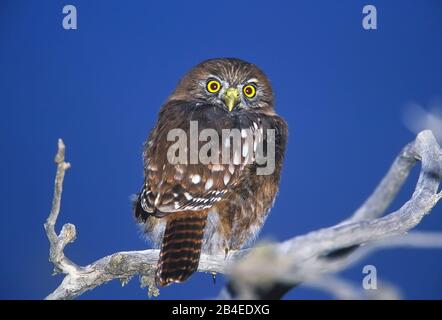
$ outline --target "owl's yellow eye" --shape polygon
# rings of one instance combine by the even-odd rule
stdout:
[[[207,88],[208,92],[212,93],[216,93],[221,90],[221,85],[219,81],[215,80],[211,80],[207,82]]]
[[[251,84],[244,86],[243,91],[244,95],[248,98],[250,99],[254,97],[256,94],[256,89],[254,85],[249,85]]]

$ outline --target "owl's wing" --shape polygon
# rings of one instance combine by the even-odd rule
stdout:
[[[187,104],[174,107],[173,112],[168,112],[166,117],[160,114],[159,122],[149,138],[146,146],[144,155],[146,167],[145,176],[145,183],[139,195],[139,208],[149,214],[159,217],[175,212],[184,211],[197,211],[210,208],[230,195],[244,178],[251,176],[244,173],[250,170],[256,170],[255,153],[257,146],[265,140],[263,132],[267,128],[273,128],[275,124],[271,118],[248,114],[243,116],[226,117],[225,111],[215,107]],[[230,162],[226,163],[192,164],[171,164],[167,159],[168,150],[176,141],[168,141],[167,136],[171,128],[179,128],[188,134],[190,130],[189,121],[198,121],[200,131],[206,128],[215,129],[219,134],[218,149],[212,149],[210,156],[221,160],[222,147],[234,141],[227,137],[223,137],[221,133],[224,128],[235,128],[239,130],[242,145],[230,147]],[[208,142],[197,139],[198,143],[198,150]],[[212,110],[201,110],[205,107]]]
[[[140,195],[140,204],[144,211],[156,216],[163,216],[173,212],[184,211],[197,211],[210,208],[215,204],[229,196],[241,179],[241,165],[236,165],[210,164],[206,165],[200,164],[181,164],[173,165],[167,163],[163,165],[162,170],[154,170],[150,169]]]

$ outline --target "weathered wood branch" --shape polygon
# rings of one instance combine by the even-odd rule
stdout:
[[[223,254],[210,256],[202,255],[198,271],[221,273],[230,275],[236,293],[235,297],[248,298],[257,298],[257,293],[276,283],[285,283],[292,284],[316,280],[321,276],[342,270],[378,246],[388,246],[388,241],[400,243],[397,239],[417,225],[442,197],[438,190],[442,175],[442,152],[432,133],[428,131],[424,131],[401,151],[388,172],[374,192],[350,218],[335,226],[323,229],[290,239],[281,243],[264,245],[256,248],[229,253],[226,259]],[[151,294],[157,294],[153,279],[153,275],[158,257],[158,250],[119,252],[100,259],[87,266],[80,267],[64,256],[64,247],[75,239],[75,227],[71,224],[65,224],[58,236],[55,231],[55,225],[60,209],[61,194],[64,176],[69,164],[64,161],[65,146],[60,139],[56,159],[57,171],[52,209],[45,226],[50,245],[50,261],[54,264],[56,272],[64,273],[65,277],[60,285],[47,299],[72,299],[87,291],[114,279],[120,279],[123,283],[135,275],[140,275],[143,284],[148,286]],[[413,196],[398,210],[384,216],[385,211],[394,199],[417,160],[422,162],[420,174]],[[225,292],[223,298],[233,297]]]

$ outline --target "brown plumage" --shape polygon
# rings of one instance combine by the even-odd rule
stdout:
[[[240,249],[256,237],[272,205],[277,192],[287,136],[287,126],[284,120],[276,114],[273,108],[273,93],[267,77],[254,65],[238,59],[212,59],[199,64],[186,74],[161,109],[157,124],[146,141],[143,154],[145,181],[135,203],[135,215],[138,221],[143,224],[145,233],[152,241],[154,245],[161,248],[157,274],[157,283],[163,286],[173,282],[183,282],[197,269],[201,252],[211,254]],[[198,124],[197,133],[201,134],[207,128],[218,134],[216,141],[221,148],[208,151],[207,157],[222,159],[222,146],[228,146],[229,162],[216,162],[202,163],[200,158],[193,164],[191,155],[186,153],[186,163],[172,164],[167,152],[176,144],[176,140],[167,138],[172,129],[178,129],[191,136],[191,121]],[[267,128],[275,131],[275,144],[274,169],[271,174],[259,175],[259,170],[265,165],[258,161],[259,146],[263,145],[265,154],[272,139],[267,135]],[[210,140],[190,137],[185,147],[191,152],[193,142],[197,152],[201,152]],[[238,129],[240,145],[234,145],[235,140],[222,135],[223,129]]]

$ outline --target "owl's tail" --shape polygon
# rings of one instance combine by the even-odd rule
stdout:
[[[184,281],[192,275],[197,270],[201,252],[202,244],[207,217],[207,213],[195,212],[180,212],[177,216],[169,218],[166,227],[162,244],[156,277],[157,284],[161,286],[165,286],[171,283]]]

